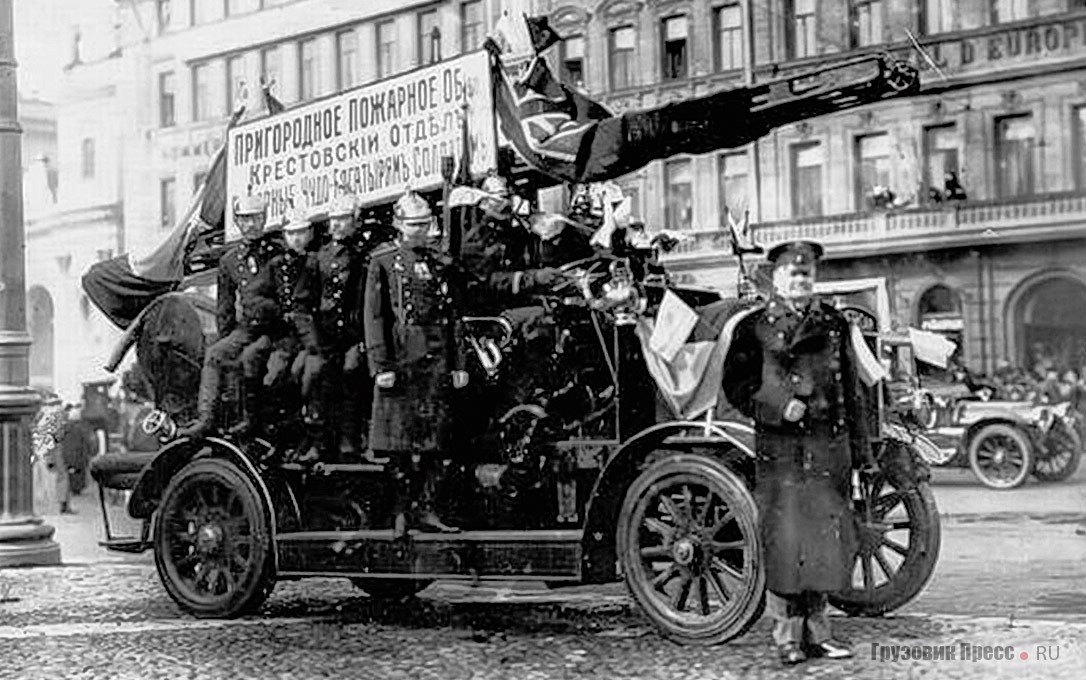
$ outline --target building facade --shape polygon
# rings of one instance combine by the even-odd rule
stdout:
[[[29,224],[30,274],[54,299],[57,336],[95,341],[64,369],[57,353],[57,382],[70,383],[109,353],[115,332],[86,302],[78,278],[95,260],[158,241],[183,213],[224,135],[229,113],[236,101],[261,114],[260,81],[273,81],[272,92],[288,106],[477,48],[505,11],[547,15],[564,40],[547,55],[561,77],[618,112],[767,81],[855,56],[889,51],[922,67],[922,94],[782,127],[750,147],[657,161],[619,180],[649,228],[681,229],[691,237],[668,261],[683,280],[732,289],[735,269],[724,228],[725,211],[750,212],[757,238],[766,244],[793,237],[819,238],[830,250],[824,277],[887,276],[897,323],[941,330],[961,340],[961,358],[974,368],[991,369],[1001,357],[1027,364],[1037,342],[1077,367],[1086,362],[1086,265],[1086,165],[1081,148],[1086,134],[1086,11],[1081,0],[751,0],[715,0],[372,0],[141,0],[119,3],[105,21],[113,40],[95,55],[81,55],[76,31],[63,96],[57,107],[59,187],[56,211]],[[913,49],[910,35],[925,47],[926,58]]]

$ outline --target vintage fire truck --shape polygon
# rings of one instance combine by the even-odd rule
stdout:
[[[202,617],[233,617],[258,610],[280,580],[336,576],[348,579],[374,598],[409,597],[436,580],[506,580],[542,582],[552,587],[625,581],[634,602],[664,636],[686,644],[715,644],[741,636],[761,615],[765,591],[757,512],[753,499],[753,430],[748,424],[707,413],[694,419],[673,418],[661,404],[637,336],[638,320],[651,318],[667,290],[695,309],[736,303],[714,291],[673,286],[656,269],[635,261],[639,256],[603,252],[576,265],[581,279],[595,282],[580,293],[539,297],[535,313],[547,321],[529,340],[504,315],[464,320],[476,347],[490,348],[482,379],[515,384],[538,376],[538,353],[550,360],[547,379],[521,403],[510,403],[472,445],[447,453],[452,479],[444,502],[465,530],[454,534],[411,533],[406,540],[393,538],[389,474],[381,462],[306,465],[286,462],[279,454],[297,443],[288,407],[262,437],[238,440],[225,436],[178,438],[169,425],[191,417],[202,355],[213,335],[213,300],[196,292],[173,291],[158,298],[141,314],[132,341],[153,389],[159,412],[145,426],[162,436],[162,449],[146,456],[117,454],[99,459],[93,473],[102,488],[128,489],[127,514],[143,523],[137,536],[116,536],[107,518],[105,547],[121,552],[153,551],[162,586],[183,610]],[[939,550],[939,520],[923,462],[906,431],[889,427],[877,451],[881,469],[874,477],[855,477],[853,506],[862,529],[852,588],[833,596],[833,604],[852,615],[878,615],[898,608],[918,594],[931,575]],[[916,91],[917,71],[888,59],[871,57],[864,76],[849,80],[832,68],[754,87],[750,99],[775,125]],[[599,305],[602,287],[615,282],[616,272],[623,272],[627,305]],[[190,261],[214,267],[217,243],[189,254]],[[221,425],[236,417],[236,394],[222,399]],[[520,191],[541,177],[527,169],[518,176]],[[371,219],[381,219],[388,206],[376,204]]]

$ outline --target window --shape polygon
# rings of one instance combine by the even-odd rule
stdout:
[[[956,176],[960,174],[959,162],[958,137],[955,123],[929,127],[924,130],[924,148],[926,172],[924,179],[927,189],[944,190],[948,173],[952,173]]]
[[[1086,119],[1086,106],[1078,106],[1073,111],[1073,156],[1076,160],[1075,167],[1075,185],[1077,189],[1086,189],[1086,154]]]
[[[160,127],[169,127],[176,124],[176,118],[175,103],[176,105],[175,78],[173,71],[158,74],[159,103]]]
[[[222,19],[224,15],[225,6],[223,0],[190,0],[191,18],[191,26],[212,22]]]
[[[485,14],[482,0],[472,0],[461,5],[461,16],[462,36],[461,51],[466,52],[482,47],[485,36]]]
[[[377,77],[382,78],[392,75],[395,71],[395,31],[396,27],[393,20],[380,22],[376,25]]]
[[[176,186],[176,179],[172,178],[164,178],[160,180],[160,225],[162,229],[171,229],[175,226],[176,218],[175,190]]]
[[[669,161],[665,164],[665,169],[667,193],[666,216],[666,228],[678,230],[692,230],[693,202],[692,193],[693,181],[691,160],[684,159]]]
[[[791,150],[792,178],[792,208],[794,217],[816,217],[823,214],[823,182],[822,178],[825,155],[823,145],[818,142],[794,144]]]
[[[926,32],[931,35],[957,30],[958,26],[957,15],[958,5],[952,0],[924,0],[925,22]]]
[[[156,17],[159,35],[165,34],[172,28],[172,13],[171,0],[156,0]]]
[[[81,175],[83,179],[92,179],[95,174],[95,144],[93,138],[86,138],[82,140],[81,151]]]
[[[193,104],[193,120],[200,121],[211,119],[213,115],[210,97],[211,93],[210,84],[210,66],[205,63],[194,66],[192,70]]]
[[[858,210],[871,207],[876,187],[889,189],[891,162],[891,145],[889,133],[860,136],[856,140],[856,155],[855,159],[857,196],[855,204]]]
[[[440,43],[441,37],[438,22],[438,13],[436,9],[418,13],[418,52],[420,64],[428,64],[440,60]]]
[[[234,16],[249,13],[260,9],[261,0],[227,0],[227,10],[226,12],[228,16]]]
[[[716,38],[715,65],[717,70],[721,71],[741,68],[744,63],[741,7],[737,4],[732,4],[714,9],[714,18]]]
[[[1026,19],[1030,17],[1030,0],[991,0],[991,22],[994,24],[1011,22]]]
[[[791,24],[791,57],[796,58],[808,57],[817,55],[816,29],[817,23],[817,0],[793,0],[793,20]]]
[[[236,55],[228,58],[226,62],[226,98],[227,106],[230,111],[234,110],[238,104],[237,100],[242,94],[246,84],[245,70],[246,70],[244,55]]]
[[[308,100],[314,98],[318,94],[317,80],[318,76],[317,61],[317,42],[314,38],[300,42],[299,47],[299,95],[302,100]]]
[[[677,79],[686,77],[688,68],[687,52],[688,20],[686,16],[676,16],[665,19],[662,24],[663,42],[663,79]]]
[[[634,71],[635,35],[633,27],[628,26],[612,29],[609,36],[610,48],[610,84],[612,89],[621,89],[630,87],[634,84],[633,75]]]
[[[1001,197],[1019,196],[1032,194],[1035,189],[1033,166],[1034,149],[1036,133],[1031,115],[1019,115],[996,120],[997,134],[996,151],[997,155],[998,185]]]
[[[580,35],[573,35],[560,42],[561,79],[572,86],[580,88],[585,85],[585,71],[584,67],[585,49],[585,38]]]
[[[719,202],[721,221],[725,224],[728,208],[736,219],[740,219],[744,211],[748,209],[750,202],[750,182],[749,154],[745,152],[723,153],[718,158]]]
[[[354,30],[347,30],[337,33],[336,38],[337,62],[337,89],[342,90],[350,89],[359,83],[358,76],[358,59],[357,55],[358,49],[358,38]]]
[[[277,83],[281,81],[282,67],[281,62],[282,60],[280,51],[278,47],[269,47],[261,51],[261,76],[266,83]]]
[[[875,45],[883,42],[884,34],[884,0],[853,0],[850,10],[851,16],[851,35],[852,45],[856,47]]]

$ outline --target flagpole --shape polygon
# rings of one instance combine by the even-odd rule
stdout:
[[[754,86],[754,25],[751,0],[741,0],[741,8],[743,27],[744,85],[749,88]],[[763,219],[761,205],[760,158],[758,139],[750,143],[752,185],[754,204],[754,213],[758,222]]]

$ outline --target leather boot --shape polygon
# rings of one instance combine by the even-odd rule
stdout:
[[[188,426],[178,430],[178,436],[185,437],[200,438],[210,433],[215,427],[216,408],[219,395],[220,374],[216,367],[205,365],[202,370],[197,404],[198,415],[196,420]]]
[[[229,434],[236,437],[242,437],[254,435],[260,433],[260,414],[259,403],[261,382],[259,378],[245,377],[242,383],[243,388],[242,403],[242,420],[230,428]]]
[[[430,455],[423,458],[421,465],[422,469],[422,481],[416,517],[416,524],[418,529],[424,532],[437,533],[460,533],[460,528],[445,523],[436,512],[438,489],[444,477],[444,468],[443,461],[435,455]]]

